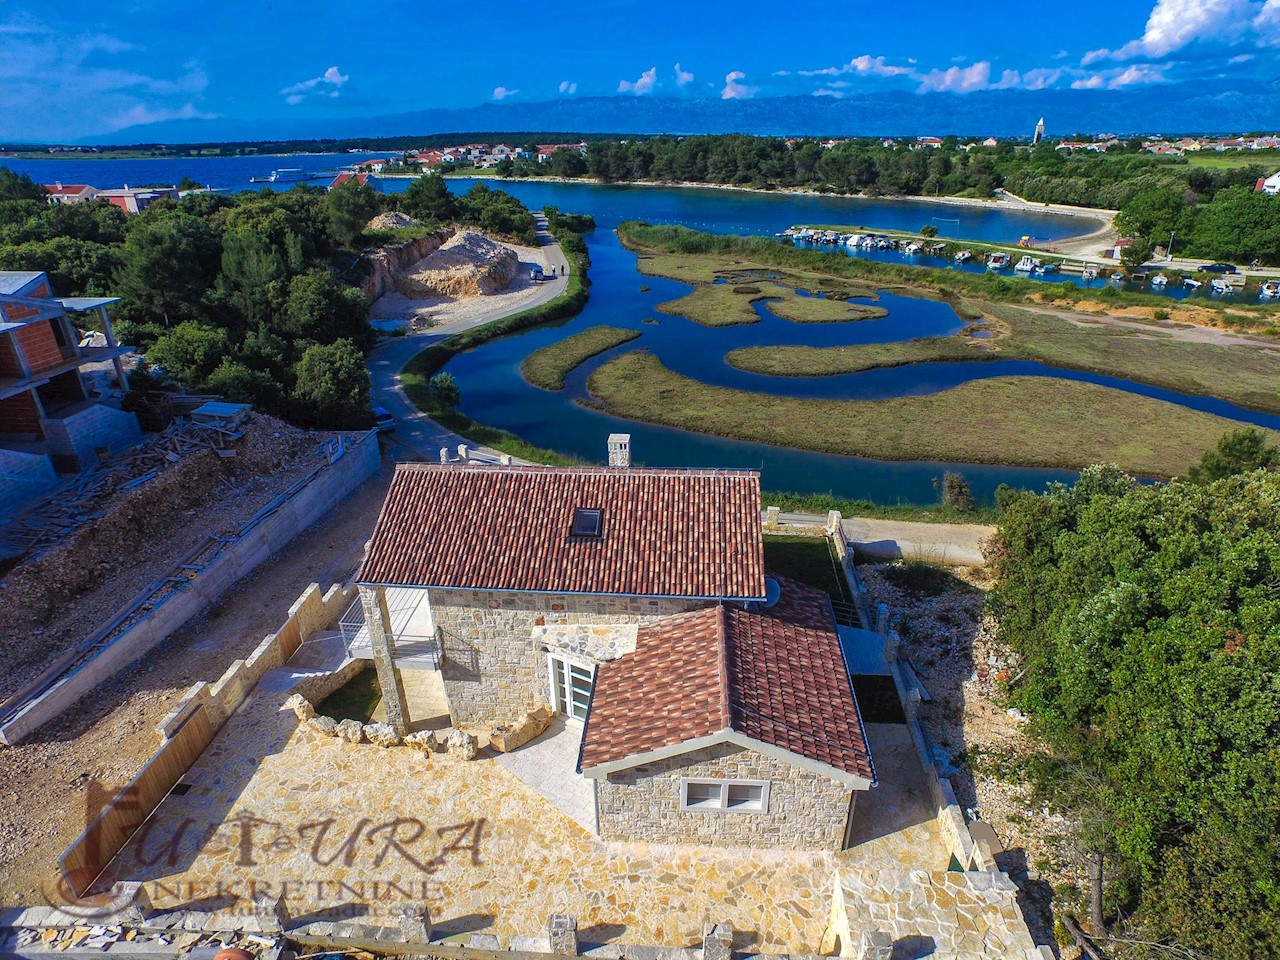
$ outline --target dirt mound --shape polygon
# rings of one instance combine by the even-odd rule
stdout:
[[[220,457],[212,450],[190,456],[146,483],[114,498],[101,516],[53,548],[13,568],[0,582],[5,614],[0,620],[0,648],[6,652],[7,665],[0,680],[0,699],[10,694],[160,577],[208,535],[233,535],[255,512],[321,463],[315,449],[329,435],[304,432],[267,416],[253,415],[246,421],[244,437],[233,445],[235,457]]]
[[[494,293],[505,289],[515,276],[519,261],[514,251],[477,233],[465,232],[456,235],[409,269],[396,280],[396,290],[409,298],[424,298],[436,296],[467,297]]]
[[[373,230],[403,229],[419,222],[406,214],[396,211],[389,211],[377,215],[367,223],[366,229]]]

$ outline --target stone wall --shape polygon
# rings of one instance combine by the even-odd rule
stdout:
[[[731,745],[720,745],[613,773],[605,780],[597,781],[598,829],[602,839],[799,849],[838,850],[843,846],[852,793],[838,782],[795,765]],[[758,780],[770,782],[767,814],[681,811],[681,778]]]
[[[707,601],[669,600],[650,598],[517,593],[432,589],[429,598],[433,619],[439,629],[442,653],[441,670],[454,725],[466,728],[490,728],[516,719],[534,707],[550,703],[546,645],[533,636],[536,627],[564,624],[580,625],[642,623],[708,605]]]

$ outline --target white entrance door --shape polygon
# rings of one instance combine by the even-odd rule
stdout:
[[[555,655],[550,655],[549,662],[552,697],[556,711],[568,718],[581,721],[586,719],[589,704],[591,697],[594,671],[592,667],[573,662]]]

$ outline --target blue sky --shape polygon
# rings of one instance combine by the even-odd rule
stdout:
[[[742,0],[733,6],[686,0],[640,0],[508,4],[381,0],[377,3],[186,0],[0,0],[0,139],[60,140],[107,134],[140,123],[183,118],[302,119],[383,115],[418,109],[589,96],[760,97],[791,95],[838,97],[886,89],[959,94],[994,88],[1060,88],[1121,89],[1212,78],[1274,81],[1280,73],[1280,0],[1090,0],[1040,5],[1032,16],[1010,17],[1012,9],[924,0],[856,0],[804,6]]]

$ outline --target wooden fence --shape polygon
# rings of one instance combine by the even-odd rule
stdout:
[[[166,741],[125,788],[108,802],[77,840],[63,854],[59,860],[66,884],[76,896],[82,896],[99,877],[129,839],[187,771],[195,760],[211,742],[215,731],[202,704],[193,711],[171,738]]]

